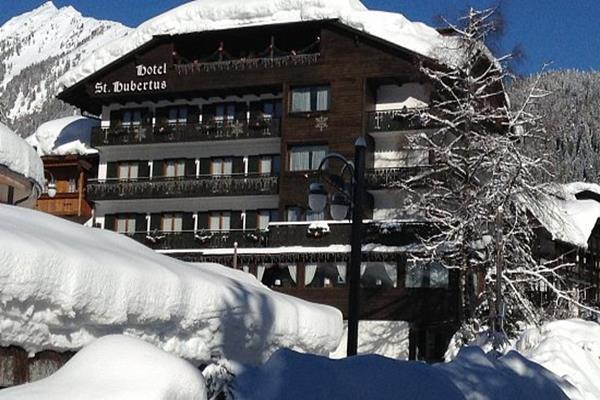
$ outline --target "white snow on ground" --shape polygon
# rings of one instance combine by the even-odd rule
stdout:
[[[44,185],[44,170],[42,161],[35,151],[25,140],[18,136],[7,127],[0,122],[0,164],[6,167],[10,170],[32,180],[38,185],[40,190]]]
[[[69,87],[151,40],[156,35],[169,35],[243,27],[247,26],[329,19],[339,19],[343,24],[393,43],[414,52],[433,59],[439,59],[442,55],[451,56],[449,52],[439,50],[450,46],[447,40],[433,28],[421,23],[410,21],[401,14],[368,10],[359,0],[195,0],[169,11],[146,22],[127,35],[125,39],[119,40],[100,48],[78,66],[70,70],[62,79],[62,85]]]
[[[358,354],[375,354],[399,360],[407,360],[409,356],[409,323],[404,321],[372,321],[364,320],[359,322]],[[331,358],[337,359],[346,357],[347,351],[347,321],[344,324],[344,334],[337,349],[328,356]]]
[[[35,133],[25,140],[32,146],[36,148],[39,156],[53,155],[82,154],[96,153],[97,151],[91,149],[91,132],[92,128],[100,126],[100,121],[96,119],[80,116],[72,116],[46,122],[39,126]]]
[[[571,399],[595,400],[600,399],[600,327],[599,323],[580,320],[565,320],[548,323],[540,328],[533,328],[525,332],[517,343],[516,349],[528,358],[560,376],[577,388],[576,392],[569,395]]]
[[[487,356],[477,347],[463,349],[455,360],[446,364],[429,365],[418,362],[399,361],[379,356],[360,356],[339,360],[333,360],[319,356],[299,354],[289,350],[279,350],[263,367],[246,369],[232,382],[236,400],[307,399],[318,400],[377,399],[464,400],[565,400],[569,399],[559,387],[567,384],[540,366],[526,359],[514,351],[499,359]]]
[[[141,338],[167,351],[181,356],[197,364],[221,357],[245,363],[261,362],[280,347],[327,355],[337,347],[343,328],[341,313],[337,309],[311,303],[275,292],[257,283],[249,284],[249,276],[214,264],[192,265],[156,253],[131,239],[113,232],[85,227],[39,212],[0,204],[0,346],[18,345],[33,353],[49,348],[59,351],[79,349],[97,338],[110,334],[124,334]]]
[[[600,202],[591,199],[579,200],[574,196],[583,191],[590,191],[600,194],[600,186],[578,182],[564,185],[552,185],[548,187],[549,193],[536,199],[528,199],[526,203],[528,208],[535,217],[552,236],[553,240],[557,240],[583,248],[587,248],[589,238],[600,216]]]
[[[55,400],[74,399],[97,400],[206,400],[206,392],[203,376],[197,369],[186,361],[178,358],[138,339],[125,336],[112,335],[97,340],[80,351],[64,366],[52,376],[36,382],[0,391],[0,400]]]

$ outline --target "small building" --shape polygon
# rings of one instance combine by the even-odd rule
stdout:
[[[0,203],[14,205],[31,208],[35,207],[36,201],[43,191],[44,183],[44,171],[42,161],[33,148],[24,140],[6,126],[0,122]]]
[[[41,125],[34,134],[26,139],[37,151],[42,158],[46,176],[53,190],[45,191],[37,201],[37,209],[58,216],[80,223],[89,222],[92,216],[92,204],[87,197],[87,182],[90,174],[96,174],[98,160],[97,151],[90,147],[92,129],[100,125],[99,119],[79,116],[71,116],[47,122]]]

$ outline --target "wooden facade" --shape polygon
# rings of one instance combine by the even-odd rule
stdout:
[[[44,165],[46,176],[55,182],[57,194],[54,197],[50,198],[46,192],[37,200],[37,209],[44,212],[48,213],[80,223],[88,221],[92,216],[92,211],[93,207],[87,196],[87,184],[90,174],[96,173],[97,156],[88,156],[68,155],[66,156],[46,156],[42,158]]]
[[[364,135],[368,144],[367,160],[369,193],[366,215],[370,219],[380,212],[373,193],[387,190],[390,182],[420,171],[424,166],[386,160],[384,168],[378,167],[377,141],[398,138],[431,128],[406,117],[405,108],[428,103],[432,88],[417,66],[432,61],[405,49],[332,20],[325,20],[158,37],[61,93],[59,98],[88,112],[102,115],[102,126],[92,134],[92,143],[99,151],[98,177],[88,184],[88,193],[94,204],[97,225],[119,231],[157,250],[188,261],[214,261],[242,267],[276,290],[339,308],[345,314],[347,307],[347,288],[341,275],[327,277],[318,271],[342,271],[349,258],[349,251],[331,252],[331,246],[345,246],[349,240],[349,225],[331,224],[329,233],[310,232],[308,203],[308,183],[320,178],[315,172],[319,157],[331,151],[353,159],[355,139]],[[386,252],[364,251],[365,264],[362,311],[364,319],[405,320],[412,324],[413,357],[430,360],[438,360],[458,322],[459,304],[456,292],[457,278],[447,273],[445,282],[431,284],[423,272],[416,283],[407,278],[406,254],[417,240],[412,222],[406,220],[391,236],[367,224],[364,244],[383,246]],[[312,249],[304,254],[290,253],[284,249],[295,245]],[[337,172],[341,165],[328,164],[328,172]],[[240,251],[233,263],[232,248],[237,245]],[[406,91],[415,86],[417,102]],[[391,149],[392,156],[398,158],[398,149]],[[330,219],[326,211],[319,219]]]

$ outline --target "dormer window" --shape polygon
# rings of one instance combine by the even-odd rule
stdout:
[[[330,86],[306,86],[304,87],[296,87],[292,89],[291,113],[296,113],[317,112],[330,110]]]

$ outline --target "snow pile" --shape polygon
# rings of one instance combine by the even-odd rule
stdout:
[[[100,126],[100,121],[96,119],[79,116],[72,116],[50,121],[39,126],[35,133],[26,139],[29,144],[37,149],[38,154],[42,156],[50,155],[87,154],[98,152],[90,148],[92,128]]]
[[[406,360],[409,358],[409,323],[404,321],[378,321],[365,320],[359,321],[358,344],[358,354],[376,354],[395,359]],[[337,359],[346,357],[347,353],[347,324],[345,321],[344,326],[344,334],[337,349],[329,357]]]
[[[0,400],[53,400],[74,399],[99,400],[206,400],[206,393],[203,376],[197,369],[187,362],[158,349],[150,344],[130,337],[114,335],[105,337],[96,341],[83,349],[58,371],[48,378],[32,383],[0,391]]]
[[[420,362],[399,361],[379,356],[360,356],[337,360],[311,355],[304,355],[288,350],[279,350],[263,367],[246,369],[234,380],[232,385],[236,400],[307,399],[339,400],[354,399],[376,399],[466,400],[567,400],[568,398],[559,387],[565,383],[542,367],[513,352],[499,359],[487,356],[477,347],[463,349],[457,358],[450,363],[431,366]]]
[[[101,48],[75,68],[71,69],[62,79],[62,85],[69,87],[151,40],[156,35],[171,35],[214,30],[237,28],[249,26],[296,22],[314,20],[337,19],[344,24],[392,43],[429,58],[439,59],[443,54],[449,56],[451,52],[441,52],[440,49],[448,48],[448,40],[433,28],[424,24],[410,21],[401,14],[368,10],[359,0],[195,0],[169,11],[146,22],[127,35],[125,39],[116,41]]]
[[[19,137],[3,124],[0,121],[0,165],[7,167],[10,170],[34,181],[38,186],[39,191],[44,185],[44,170],[42,161],[35,151],[26,141]]]
[[[600,399],[600,327],[598,323],[579,320],[565,320],[548,323],[540,328],[533,328],[525,332],[517,343],[516,349],[530,359],[538,363],[570,383],[577,389],[576,393],[570,395],[571,399],[595,400]]]
[[[287,347],[300,351],[328,354],[337,347],[343,328],[341,313],[337,309],[311,303],[272,291],[244,273],[215,264],[192,265],[156,253],[131,239],[113,232],[84,227],[40,212],[0,205],[0,346],[18,345],[33,353],[46,349],[61,351],[79,349],[97,338],[110,334],[124,334],[137,337],[198,364],[220,357],[246,363],[262,362],[278,348]]]
[[[600,216],[600,202],[592,199],[577,199],[576,195],[582,192],[587,191],[600,195],[600,186],[578,182],[564,185],[554,185],[548,186],[549,193],[541,196],[540,198],[527,200],[527,206],[533,215],[552,236],[553,240],[557,240],[583,248],[587,248],[589,238]]]

